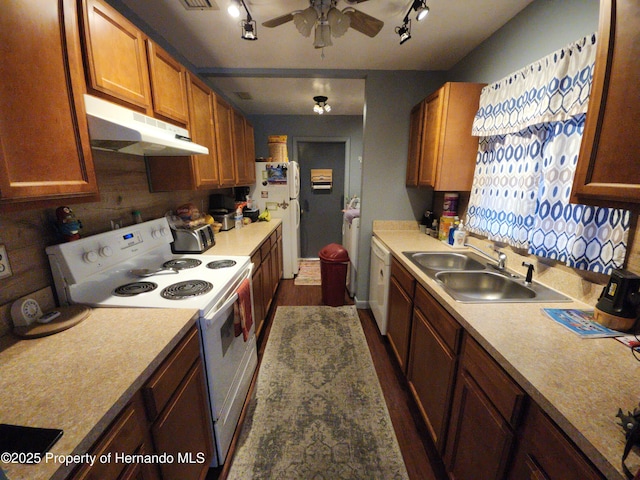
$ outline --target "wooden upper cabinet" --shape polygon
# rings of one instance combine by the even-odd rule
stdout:
[[[217,143],[215,135],[214,118],[214,107],[215,95],[203,82],[193,75],[188,74],[188,89],[190,102],[190,133],[193,141],[209,148],[209,154],[203,155],[194,155],[193,158],[196,163],[196,188],[216,188],[220,185],[217,157]]]
[[[215,94],[214,103],[215,121],[217,145],[218,163],[220,178],[220,185],[224,187],[235,185],[235,164],[233,134],[233,108],[219,96]]]
[[[255,155],[254,134],[253,127],[249,124],[244,116],[239,112],[233,109],[233,134],[235,159],[236,177],[236,185],[249,185],[255,183]]]
[[[637,129],[640,124],[640,44],[638,37],[640,19],[637,0],[601,0],[597,51],[592,86],[582,142],[572,192],[572,202],[613,206],[623,203],[627,205],[640,203],[640,136]]]
[[[206,154],[178,157],[146,157],[148,174],[151,190],[155,192],[166,191],[208,189],[216,189],[220,186],[217,156],[217,144],[214,123],[214,108],[215,94],[200,80],[194,74],[188,73],[187,79],[190,114],[189,124],[191,137],[193,141],[208,148],[210,153]]]
[[[83,16],[84,50],[86,62],[88,88],[90,92],[144,110],[146,114],[151,114],[151,99],[148,66],[145,48],[145,37],[136,27],[114,9],[101,0],[83,0]]]
[[[424,109],[425,101],[422,101],[412,108],[410,115],[409,147],[407,163],[406,182],[406,186],[418,186],[419,166],[419,162],[422,145],[422,131],[424,116]]]
[[[469,83],[447,83],[411,110],[410,134],[406,186],[431,186],[437,191],[470,191],[472,183],[478,144],[478,138],[471,135],[471,129],[474,117],[478,109],[480,93],[485,84]]]
[[[153,110],[155,114],[176,122],[184,126],[188,124],[189,116],[189,111],[187,99],[186,69],[158,45],[147,39],[147,48],[153,105]]]
[[[248,122],[245,117],[244,127],[245,129],[245,151],[247,166],[247,175],[246,179],[248,184],[250,185],[255,183],[256,179],[255,158],[256,156],[255,149],[255,142],[254,129],[253,125]]]
[[[73,0],[57,1],[33,0],[26,2],[12,2],[4,5],[0,21],[0,40],[3,58],[0,64],[0,163],[0,204],[29,201],[77,197],[82,198],[98,193],[89,140],[83,97],[85,90],[76,6]]]

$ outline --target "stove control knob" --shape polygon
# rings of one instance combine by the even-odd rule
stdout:
[[[168,231],[166,227],[160,227],[160,228],[152,232],[152,237],[157,239],[163,237],[167,235]]]
[[[83,254],[83,260],[87,263],[95,263],[98,259],[98,254],[94,251],[90,251]]]
[[[108,246],[103,246],[99,251],[100,256],[104,257],[108,257],[112,256],[113,252],[113,250]]]

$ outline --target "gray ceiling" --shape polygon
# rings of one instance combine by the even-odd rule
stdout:
[[[384,25],[379,34],[371,38],[351,28],[341,37],[333,39],[333,45],[322,49],[313,48],[313,37],[302,37],[292,21],[274,28],[263,27],[261,22],[309,7],[309,0],[244,0],[257,24],[258,41],[245,41],[240,38],[241,28],[238,19],[231,18],[226,10],[230,0],[215,0],[213,10],[187,10],[181,0],[159,0],[153,1],[119,0],[198,69],[212,87],[227,97],[247,114],[312,114],[313,95],[326,95],[332,107],[331,115],[361,115],[364,107],[364,77],[367,70],[448,70],[529,4],[533,0],[426,0],[430,13],[424,21],[412,20],[410,40],[401,45],[395,31],[412,4],[411,0],[371,0],[353,4],[353,8],[383,21]],[[338,0],[337,8],[341,10],[351,5],[344,0]],[[252,99],[242,101],[236,92],[248,93]]]

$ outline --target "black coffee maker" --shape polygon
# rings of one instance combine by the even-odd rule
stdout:
[[[638,307],[640,304],[640,276],[624,270],[619,269],[613,271],[606,287],[604,288],[595,308],[594,317],[597,322],[610,328],[621,331],[626,331],[632,329],[635,324],[638,317]]]

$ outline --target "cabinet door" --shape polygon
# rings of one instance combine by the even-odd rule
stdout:
[[[406,183],[407,186],[418,186],[418,172],[420,164],[420,157],[422,150],[422,132],[424,116],[424,102],[421,102],[412,108],[410,115],[409,146],[407,162]]]
[[[153,425],[151,431],[156,450],[159,454],[166,453],[173,455],[176,459],[180,456],[184,460],[159,464],[163,480],[202,479],[206,477],[213,454],[212,435],[209,417],[207,396],[202,365],[199,359],[188,372],[183,382],[158,420]]]
[[[438,164],[438,157],[440,145],[440,133],[442,126],[442,106],[444,93],[444,89],[440,89],[425,100],[424,105],[424,118],[422,136],[422,148],[419,156],[420,162],[418,177],[418,184],[421,186],[435,186],[436,178],[436,168]]]
[[[411,297],[405,291],[401,286],[396,277],[392,276],[390,281],[389,294],[389,303],[387,336],[398,361],[403,371],[406,372],[409,338],[411,327],[412,308],[413,306]]]
[[[443,310],[420,285],[416,293],[411,334],[410,356],[408,367],[408,378],[410,387],[439,452],[444,451],[446,431],[450,412],[456,373],[458,341],[461,333],[461,326]]]
[[[98,456],[110,454],[112,459],[117,454],[123,454],[128,455],[150,453],[150,449],[147,443],[148,434],[144,419],[144,409],[140,395],[136,394],[133,399],[123,410],[106,431],[90,453]],[[129,477],[133,478],[154,479],[158,478],[156,467],[150,464],[142,466],[138,469],[125,468],[127,463],[114,461],[108,462],[97,462],[92,465],[88,464],[81,465],[70,478],[74,480],[113,480]]]
[[[0,19],[0,40],[4,57],[0,63],[0,116],[0,203],[44,199],[59,201],[64,198],[83,197],[96,194],[98,190],[90,147],[83,97],[85,91],[76,6],[73,0],[57,1],[35,0],[26,2],[5,2]]]
[[[254,129],[253,125],[248,122],[246,117],[244,122],[245,134],[245,151],[247,166],[247,174],[246,178],[249,185],[253,185],[255,183],[256,179],[255,156],[256,158]]]
[[[231,106],[218,96],[214,95],[215,100],[214,105],[217,148],[220,185],[224,187],[235,185],[235,162],[233,140],[232,118],[233,112]]]
[[[155,114],[185,126],[188,122],[188,110],[186,76],[186,69],[165,51],[152,41],[147,40],[147,47],[152,96],[153,100],[153,110]]]
[[[593,480],[602,479],[603,477],[564,435],[536,404],[532,404],[527,416],[513,464],[508,477],[510,480],[531,479],[558,480]]]
[[[637,131],[640,124],[640,66],[637,60],[640,56],[640,44],[638,37],[640,18],[637,1],[623,0],[601,0],[597,51],[592,86],[582,142],[572,192],[572,201],[610,206],[615,202],[640,203],[640,169],[637,164],[640,157],[640,137]]]
[[[265,307],[263,279],[263,272],[260,258],[258,254],[257,266],[255,261],[254,264],[254,272],[252,278],[253,295],[254,305],[254,312],[256,327],[255,326],[256,337],[260,334],[266,314]]]
[[[250,176],[248,172],[249,166],[247,159],[246,145],[245,128],[245,120],[243,115],[235,109],[232,109],[232,113],[233,123],[232,123],[235,164],[235,181],[236,185],[248,185],[250,182]]]
[[[143,109],[146,113],[150,113],[151,103],[148,67],[143,34],[121,14],[101,0],[83,0],[83,9],[85,54],[89,88],[100,94],[106,95]]]
[[[188,80],[191,112],[190,117],[190,131],[193,141],[209,148],[209,155],[194,155],[197,188],[217,188],[219,184],[219,173],[217,159],[217,149],[214,124],[214,95],[208,87],[193,75],[189,73]]]
[[[458,480],[475,479],[499,479],[503,477],[513,441],[514,435],[506,421],[502,418],[485,394],[472,377],[464,371],[457,380],[456,393],[445,455],[445,465],[451,477]]]

